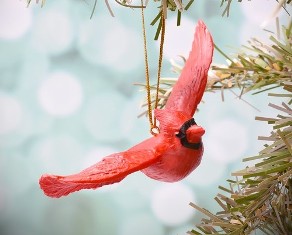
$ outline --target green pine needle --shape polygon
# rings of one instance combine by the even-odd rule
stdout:
[[[264,147],[257,156],[246,158],[243,161],[250,161],[257,160],[258,162],[253,165],[232,173],[236,178],[233,180],[229,179],[230,188],[219,186],[219,189],[229,194],[229,196],[223,196],[219,193],[215,199],[224,210],[214,214],[196,205],[191,205],[197,210],[204,214],[208,218],[204,218],[197,228],[188,233],[201,235],[206,234],[236,234],[234,235],[249,234],[256,230],[260,230],[267,234],[292,234],[292,131],[292,108],[283,101],[281,105],[270,104],[268,105],[285,115],[277,115],[277,118],[256,117],[260,121],[264,121],[268,123],[273,120],[272,124],[274,130],[269,137],[265,137],[271,143],[263,145]],[[292,90],[292,85],[290,81],[284,83],[285,90]],[[281,93],[278,95],[274,94],[275,97],[282,98]],[[218,223],[219,219],[224,221]]]

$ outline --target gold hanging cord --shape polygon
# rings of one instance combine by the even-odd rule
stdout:
[[[146,33],[145,24],[144,9],[143,0],[141,0],[142,25],[143,33],[144,50],[145,68],[146,87],[147,97],[148,115],[150,126],[150,133],[153,135],[157,135],[159,132],[159,128],[156,123],[156,118],[154,117],[153,119],[152,109],[151,102],[152,104],[151,98],[151,94],[150,90],[151,90],[150,84],[149,67],[148,61],[147,46]],[[162,5],[161,10],[161,19],[159,25],[160,23],[161,28],[160,47],[159,55],[158,68],[157,80],[156,91],[154,109],[158,108],[159,93],[160,79],[162,66],[163,52],[164,41],[165,31],[165,23],[164,10]]]

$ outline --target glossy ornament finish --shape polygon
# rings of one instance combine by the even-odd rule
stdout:
[[[179,78],[173,89],[164,109],[158,109],[154,110],[154,114],[159,122],[160,133],[146,140],[123,152],[115,153],[104,158],[104,159],[79,173],[67,176],[62,176],[45,174],[40,179],[39,183],[44,192],[47,196],[59,198],[73,192],[83,189],[95,189],[110,184],[119,182],[131,173],[141,170],[144,174],[153,179],[166,182],[175,182],[184,178],[192,172],[200,163],[203,153],[203,146],[201,138],[205,132],[203,128],[195,124],[192,118],[203,95],[206,86],[208,70],[212,60],[214,46],[212,38],[205,25],[202,21],[199,21],[196,30],[191,52]]]

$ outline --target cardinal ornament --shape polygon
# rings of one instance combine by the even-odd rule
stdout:
[[[200,163],[203,153],[203,148],[202,137],[205,132],[203,128],[197,125],[194,120],[193,116],[202,97],[206,86],[208,70],[212,59],[214,46],[211,36],[203,22],[199,20],[195,33],[191,51],[179,78],[174,87],[168,99],[164,109],[155,109],[154,114],[159,123],[160,133],[132,147],[126,151],[112,154],[104,158],[99,162],[83,170],[79,173],[66,176],[62,176],[46,174],[42,175],[39,181],[41,188],[47,196],[58,198],[83,189],[95,189],[107,185],[119,182],[128,175],[137,171],[141,171],[147,176],[153,179],[166,182],[175,182],[184,178],[192,172]]]

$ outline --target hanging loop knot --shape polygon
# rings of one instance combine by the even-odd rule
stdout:
[[[181,143],[184,147],[197,150],[202,146],[202,142],[194,143],[190,143],[187,139],[187,135],[186,133],[189,128],[194,125],[197,125],[194,119],[195,118],[191,118],[191,119],[185,122],[181,127],[178,134],[175,136],[179,138]]]
[[[150,129],[150,133],[155,136],[159,134],[160,132],[160,130],[158,126],[154,125],[152,125]]]

